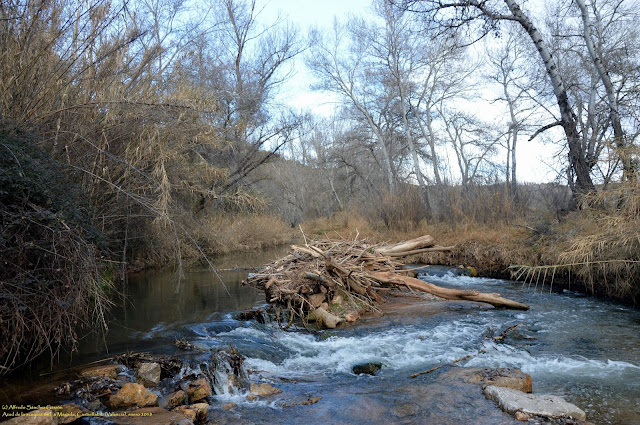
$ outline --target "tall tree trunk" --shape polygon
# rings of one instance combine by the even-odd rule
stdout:
[[[515,0],[504,0],[516,21],[525,29],[533,42],[543,61],[548,76],[549,76],[560,111],[562,126],[566,137],[569,150],[569,163],[575,175],[576,182],[574,195],[585,194],[595,189],[590,174],[590,170],[584,154],[584,150],[581,145],[575,115],[572,110],[563,80],[559,72],[556,62],[542,36],[529,18],[523,12]]]
[[[427,186],[420,169],[419,159],[408,122],[407,112],[406,97],[404,91],[403,82],[401,79],[398,81],[402,113],[403,124],[405,133],[405,137],[412,157],[414,170],[421,192],[424,207],[427,218],[431,218],[432,214]]]
[[[593,42],[590,25],[588,11],[584,0],[575,0],[580,10],[583,23],[583,33],[587,49],[597,71],[599,77],[604,86],[610,110],[610,118],[614,133],[614,144],[619,149],[623,159],[623,166],[624,178],[629,181],[636,173],[629,155],[625,150],[626,147],[624,131],[622,127],[615,91],[611,80],[604,66],[602,59],[596,49]]]
[[[426,112],[427,122],[427,129],[425,129],[422,119],[418,116],[417,119],[420,128],[424,138],[427,140],[430,148],[431,156],[435,181],[437,186],[442,186],[442,180],[439,171],[439,167],[437,154],[435,148],[435,134],[433,130],[430,112],[427,108]]]

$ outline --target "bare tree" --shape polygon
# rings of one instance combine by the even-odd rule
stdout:
[[[432,215],[427,184],[420,166],[421,161],[410,121],[409,113],[411,108],[410,99],[414,84],[412,80],[416,78],[416,74],[421,73],[425,63],[417,47],[420,43],[416,33],[412,31],[404,12],[393,8],[391,4],[385,0],[380,0],[375,5],[376,14],[384,21],[384,27],[380,28],[375,25],[359,25],[359,39],[371,48],[371,55],[382,65],[379,66],[380,72],[389,75],[392,88],[397,94],[404,136],[411,160],[414,175],[421,190],[423,203],[428,217]]]
[[[522,9],[516,0],[505,0],[501,2],[496,0],[473,0],[444,2],[437,0],[407,0],[400,3],[403,8],[414,10],[427,15],[441,25],[447,31],[465,28],[477,28],[479,32],[479,37],[483,37],[500,22],[514,22],[524,30],[534,45],[544,66],[548,78],[551,84],[560,114],[560,120],[543,127],[540,131],[559,125],[563,128],[569,153],[569,161],[572,173],[575,177],[575,194],[584,194],[595,189],[585,154],[581,146],[576,116],[570,103],[564,79],[560,72],[555,58],[547,42],[527,13]]]
[[[380,88],[378,77],[367,65],[368,58],[366,46],[348,39],[347,29],[335,20],[330,38],[324,38],[317,30],[311,31],[312,48],[307,60],[308,65],[314,73],[320,80],[319,88],[339,94],[357,113],[366,124],[377,144],[378,150],[382,156],[382,163],[387,182],[387,188],[390,193],[394,193],[396,176],[392,158],[390,141],[386,134],[384,127],[390,99]]]
[[[533,112],[530,100],[531,94],[531,86],[528,80],[528,74],[526,68],[526,53],[519,45],[517,36],[511,32],[506,35],[503,45],[492,51],[487,52],[491,68],[490,79],[500,87],[501,93],[495,100],[506,103],[509,117],[505,134],[507,155],[506,160],[506,180],[509,192],[514,201],[518,203],[517,168],[517,145],[520,132],[525,129],[526,121]]]

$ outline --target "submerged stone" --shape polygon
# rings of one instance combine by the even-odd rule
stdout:
[[[125,369],[124,365],[116,364],[114,365],[106,365],[90,367],[82,370],[79,374],[81,378],[105,378],[116,379],[119,372]]]
[[[450,382],[458,380],[467,383],[474,384],[491,385],[499,387],[509,388],[527,393],[532,393],[532,381],[530,376],[518,369],[502,368],[482,368],[460,367],[454,367],[438,376],[439,381]]]
[[[353,366],[352,370],[354,374],[362,374],[377,375],[375,374],[382,369],[382,363],[376,363],[371,362],[367,363]]]
[[[488,399],[496,401],[504,411],[513,415],[518,411],[530,415],[534,415],[555,418],[564,418],[569,417],[583,421],[587,419],[584,411],[560,397],[552,395],[539,395],[529,394],[513,389],[494,386],[487,386],[484,391],[485,395]]]
[[[274,387],[267,383],[258,384],[252,383],[250,385],[250,392],[257,396],[268,396],[277,394],[282,393],[282,390]]]

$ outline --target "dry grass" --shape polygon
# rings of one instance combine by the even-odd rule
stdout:
[[[542,245],[540,263],[519,267],[517,271],[522,279],[538,282],[551,282],[559,276],[579,283],[579,289],[583,289],[590,294],[610,296],[637,305],[640,300],[640,214],[640,184],[636,182],[628,182],[593,195],[583,201],[583,209],[568,216],[556,229],[554,237],[547,238]]]
[[[524,247],[531,235],[531,231],[522,226],[497,223],[491,225],[474,223],[469,220],[451,225],[443,222],[430,225],[425,219],[408,228],[403,226],[399,228],[385,226],[381,221],[371,223],[357,213],[342,212],[329,219],[320,219],[307,222],[301,226],[306,234],[321,237],[340,237],[352,240],[356,235],[376,243],[401,241],[428,234],[434,235],[443,246],[455,246],[452,252],[444,253],[424,254],[411,258],[415,262],[420,262],[458,266],[459,265],[472,265],[485,274],[498,275],[508,275],[507,267],[511,264],[524,264],[534,256],[534,250],[530,247]]]
[[[236,251],[246,251],[257,250],[290,243],[296,232],[280,218],[268,215],[251,214],[253,215],[214,215],[198,221],[193,232],[193,237],[207,254],[223,254]]]

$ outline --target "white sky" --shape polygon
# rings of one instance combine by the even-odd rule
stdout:
[[[279,14],[300,29],[300,36],[306,36],[309,29],[314,26],[330,29],[335,17],[343,21],[350,15],[365,15],[370,13],[371,0],[266,0],[259,20],[265,24],[273,23]],[[280,94],[278,101],[299,110],[309,111],[315,114],[326,116],[332,115],[337,101],[336,96],[325,93],[312,91],[310,86],[315,80],[305,67],[303,58],[299,55],[294,62],[294,76],[286,82]],[[543,182],[552,180],[555,175],[550,166],[557,162],[552,158],[558,146],[541,144],[540,141],[527,142],[527,134],[519,139],[517,150],[517,173],[520,182]],[[505,123],[507,119],[506,112],[494,105],[482,102],[472,108],[480,117],[490,122]],[[505,120],[500,118],[505,114]],[[541,127],[547,123],[540,123]]]

